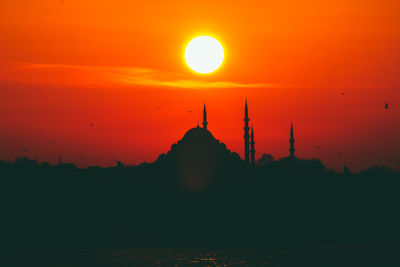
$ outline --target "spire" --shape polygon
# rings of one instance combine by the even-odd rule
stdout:
[[[248,164],[249,162],[249,126],[248,121],[249,123],[248,112],[247,98],[246,97],[245,104],[245,115],[244,120],[245,124],[244,129],[244,154],[245,160]]]
[[[294,145],[295,139],[294,141],[294,136],[293,123],[291,122],[290,138],[289,143],[290,141],[290,146],[289,150],[290,154],[290,158],[294,158],[294,152],[295,150]]]
[[[290,138],[293,139],[294,138],[293,125],[292,120],[291,123],[291,127]]]
[[[251,164],[254,165],[255,163],[255,147],[254,149],[255,143],[254,138],[253,125],[251,128],[251,139],[250,143],[251,147],[250,154],[251,152]]]
[[[247,102],[247,98],[246,96],[245,103],[245,118],[248,118],[248,107]]]
[[[203,121],[202,125],[203,123],[203,128],[207,130],[207,126],[208,124],[207,119],[206,106],[204,101],[203,117]]]

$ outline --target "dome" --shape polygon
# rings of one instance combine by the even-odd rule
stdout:
[[[165,156],[159,157],[158,162],[162,168],[165,168],[165,172],[170,174],[172,178],[180,184],[184,190],[195,191],[201,191],[211,185],[214,181],[222,172],[231,170],[232,166],[237,166],[241,161],[239,157],[234,155],[227,149],[225,145],[215,138],[207,129],[198,126],[188,130],[184,135],[182,139],[173,144]]]
[[[183,137],[183,140],[198,140],[215,139],[211,133],[206,129],[205,129],[198,126],[187,131]]]

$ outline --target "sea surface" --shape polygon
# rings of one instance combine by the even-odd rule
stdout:
[[[347,266],[400,266],[400,250],[398,246],[378,246],[348,247],[326,246],[328,247],[293,249],[274,249],[252,250],[235,249],[231,250],[223,249],[134,249],[112,250],[2,250],[1,266],[29,266],[56,267],[105,266],[121,267],[140,266],[270,266],[289,267],[294,266],[325,267],[336,266],[340,267]]]

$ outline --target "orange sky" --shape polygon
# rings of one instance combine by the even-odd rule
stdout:
[[[82,166],[95,165],[114,165],[113,158],[132,164],[154,160],[201,120],[202,104],[206,100],[210,131],[232,150],[243,155],[243,118],[244,98],[248,97],[250,118],[255,130],[257,156],[269,152],[277,158],[288,155],[290,119],[294,121],[297,156],[307,158],[318,157],[330,168],[340,169],[345,165],[356,171],[374,165],[387,165],[395,169],[400,169],[400,2],[396,0],[323,1],[157,1],[99,0],[95,1],[69,0],[1,0],[0,6],[0,159],[10,159],[24,155],[55,163],[60,153],[64,159]],[[196,35],[211,35],[221,42],[225,50],[225,60],[220,69],[209,75],[199,75],[189,70],[184,61],[183,54],[185,45]],[[389,110],[384,109],[385,102],[389,102]]]

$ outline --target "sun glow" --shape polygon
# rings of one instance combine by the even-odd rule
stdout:
[[[185,50],[185,59],[187,64],[193,71],[204,74],[210,73],[218,69],[221,65],[223,61],[224,57],[224,51],[222,46],[215,38],[208,36],[200,36],[191,40],[187,46]]]

